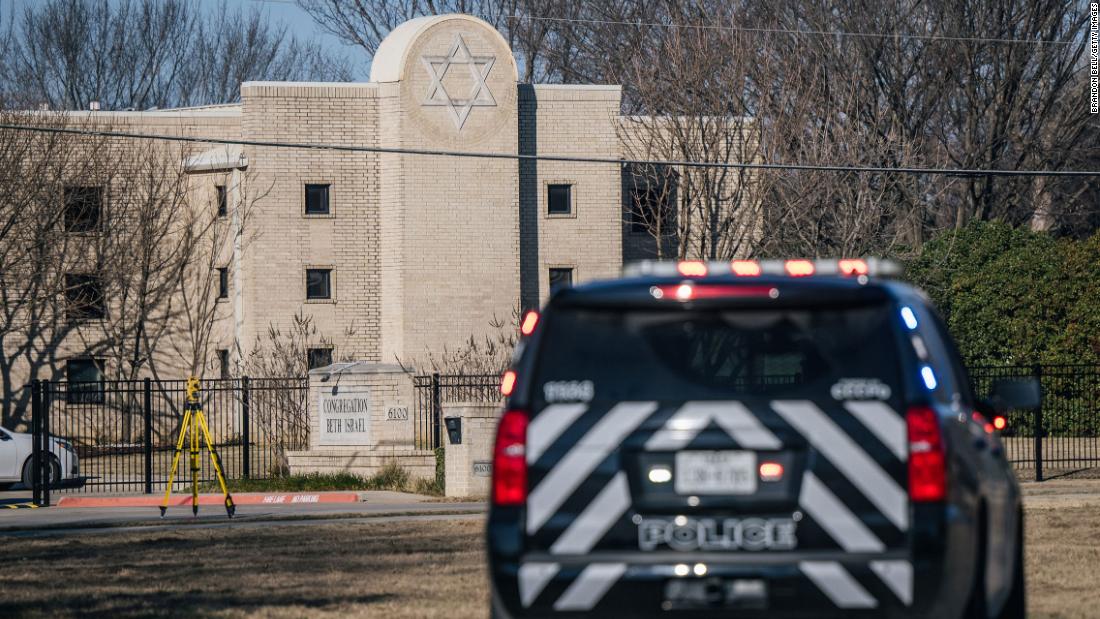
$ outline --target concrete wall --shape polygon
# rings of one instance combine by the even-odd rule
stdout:
[[[443,403],[443,418],[452,417],[462,419],[461,444],[453,444],[448,437],[445,449],[445,494],[449,497],[486,498],[490,495],[492,453],[498,423],[502,408],[500,403]]]

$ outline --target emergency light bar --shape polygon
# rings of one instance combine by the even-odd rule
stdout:
[[[624,277],[650,276],[695,278],[699,277],[733,275],[737,277],[776,276],[799,277],[816,276],[867,277],[895,277],[901,275],[902,269],[900,265],[890,260],[875,258],[853,259],[812,259],[765,260],[701,261],[641,261],[626,265],[623,270]]]

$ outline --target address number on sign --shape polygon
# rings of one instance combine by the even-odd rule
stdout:
[[[386,416],[386,420],[391,421],[405,421],[409,419],[408,407],[391,407],[387,409]]]

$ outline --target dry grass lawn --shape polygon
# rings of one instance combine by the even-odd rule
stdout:
[[[486,615],[488,593],[482,546],[481,520],[357,524],[194,530],[31,539],[3,539],[3,560],[0,567],[0,617],[139,617],[144,616],[287,617],[473,617]]]
[[[0,578],[0,617],[124,616],[307,617],[486,617],[487,595],[481,520],[303,526],[163,531],[31,539],[4,539]],[[1100,601],[1097,570],[1100,566],[1100,501],[1095,494],[1070,500],[1038,501],[1028,511],[1028,562],[1031,617],[1097,617]]]

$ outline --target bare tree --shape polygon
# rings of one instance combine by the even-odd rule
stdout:
[[[86,109],[93,100],[104,109],[142,109],[230,102],[238,99],[240,82],[247,80],[348,79],[347,62],[289,36],[285,26],[271,24],[260,8],[230,10],[225,3],[209,14],[199,4],[182,0],[50,0],[40,3],[27,3],[21,15],[2,25],[6,48],[0,71],[0,89],[11,99],[47,104],[51,109]]]
[[[103,348],[95,323],[106,311],[99,269],[117,258],[110,245],[100,242],[104,233],[102,214],[103,192],[115,174],[114,155],[101,138],[0,129],[0,352],[0,421],[10,427],[29,418],[29,396],[22,379],[53,378],[64,342],[77,335],[87,339],[87,353],[94,355]],[[72,121],[60,114],[0,112],[4,123],[33,125],[48,129],[72,125]]]

